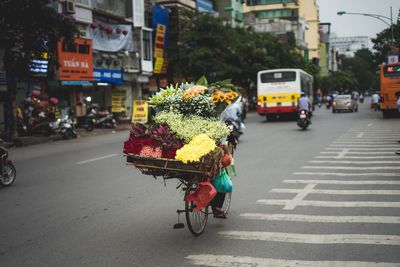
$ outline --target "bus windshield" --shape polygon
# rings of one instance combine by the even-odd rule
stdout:
[[[296,72],[292,71],[284,71],[280,72],[275,72],[263,73],[260,75],[260,79],[262,83],[266,83],[283,82],[291,82],[296,80]]]

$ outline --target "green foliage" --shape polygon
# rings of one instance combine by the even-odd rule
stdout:
[[[168,49],[169,67],[169,78],[180,77],[188,80],[205,75],[211,83],[220,80],[231,78],[233,83],[247,89],[252,84],[256,84],[256,75],[258,71],[266,69],[291,67],[289,68],[305,68],[304,61],[299,51],[295,46],[294,37],[289,35],[284,39],[268,33],[256,33],[249,29],[235,28],[223,24],[223,21],[208,14],[185,11],[180,13],[172,13],[170,30],[171,44]]]
[[[182,96],[183,91],[181,87],[177,85],[174,86],[172,85],[167,86],[167,88],[161,90],[151,97],[149,99],[148,104],[152,106],[159,106],[163,105],[167,98],[174,96]]]
[[[5,50],[4,61],[5,67],[7,71],[13,72],[15,76],[21,77],[28,73],[28,66],[31,59],[40,55],[46,51],[49,55],[50,59],[54,59],[58,40],[63,38],[67,41],[72,41],[78,32],[74,18],[58,13],[54,6],[53,1],[45,0],[2,0],[0,3],[0,36],[1,44]]]
[[[323,77],[321,82],[321,86],[324,90],[325,91],[341,91],[352,90],[357,89],[357,81],[353,73],[348,71],[339,71],[335,73],[330,77]]]
[[[365,90],[369,90],[371,88],[377,88],[378,80],[377,68],[378,64],[376,63],[375,58],[372,52],[368,49],[361,49],[356,52],[354,58],[342,58],[342,70],[352,73],[357,82],[357,89]]]
[[[374,44],[373,48],[376,50],[375,57],[376,55],[376,62],[379,64],[385,62],[387,62],[387,56],[391,54],[392,54],[392,49],[400,48],[400,20],[398,20],[393,26],[394,40],[392,40],[392,30],[389,28],[384,29],[382,32],[378,33],[376,38],[372,39],[372,41]],[[398,50],[397,53],[398,55]]]

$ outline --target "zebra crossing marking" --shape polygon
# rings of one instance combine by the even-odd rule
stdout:
[[[386,166],[368,167],[356,167],[338,166],[302,166],[303,169],[322,169],[341,170],[400,170],[400,166]]]
[[[255,240],[277,242],[297,243],[308,244],[352,244],[385,245],[389,245],[400,246],[400,236],[388,235],[376,235],[354,234],[301,234],[295,233],[273,232],[251,231],[220,231],[218,234],[230,239],[249,240]]]
[[[350,208],[367,207],[372,208],[400,208],[400,202],[368,201],[324,201],[304,200],[300,200],[296,202],[296,206],[302,206],[323,207],[327,207]],[[281,205],[286,206],[291,204],[292,200],[282,199],[261,199],[257,200],[257,204],[268,205]]]
[[[325,223],[363,223],[386,224],[400,224],[400,217],[394,216],[319,216],[315,215],[295,214],[277,214],[255,213],[243,213],[238,216],[248,219],[256,220],[273,221],[279,221],[302,222]]]
[[[344,190],[322,189],[311,189],[310,191],[309,189],[309,194],[319,194],[338,195],[400,195],[400,190]],[[279,188],[275,188],[270,190],[270,192],[275,193],[293,193],[297,194],[302,192],[305,190],[303,189],[299,189]]]
[[[224,255],[206,254],[197,254],[185,257],[189,264],[199,266],[227,267],[240,266],[274,267],[344,267],[399,267],[398,263],[371,262],[361,261],[316,261],[294,260],[267,258],[240,256]]]
[[[317,160],[308,161],[311,163],[325,163],[342,164],[399,164],[400,162],[400,160],[397,161],[329,161]],[[398,157],[399,159],[400,159],[400,157]]]
[[[287,179],[283,181],[284,183],[305,184],[324,184],[345,185],[400,185],[400,181],[396,180],[303,180],[305,179],[297,180],[293,180]]]
[[[334,172],[336,173],[328,172],[294,172],[293,175],[310,175],[327,176],[331,176],[348,177],[353,176],[353,177],[358,176],[369,177],[367,176],[380,177],[400,177],[400,174],[398,173],[342,173]]]

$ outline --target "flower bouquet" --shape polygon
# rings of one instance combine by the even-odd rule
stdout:
[[[221,160],[224,154],[222,146],[229,134],[229,130],[225,123],[218,119],[222,110],[239,96],[238,89],[227,80],[208,85],[206,80],[203,76],[196,84],[171,85],[151,97],[148,102],[156,111],[152,124],[147,125],[141,124],[133,124],[129,139],[124,144],[124,152],[127,156],[127,161],[133,164],[144,173],[155,176],[172,177],[186,177],[201,176],[207,179],[215,176],[221,170]]]

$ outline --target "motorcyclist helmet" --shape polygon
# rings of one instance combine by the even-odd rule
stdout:
[[[304,91],[301,91],[301,97],[305,97],[306,95]]]

